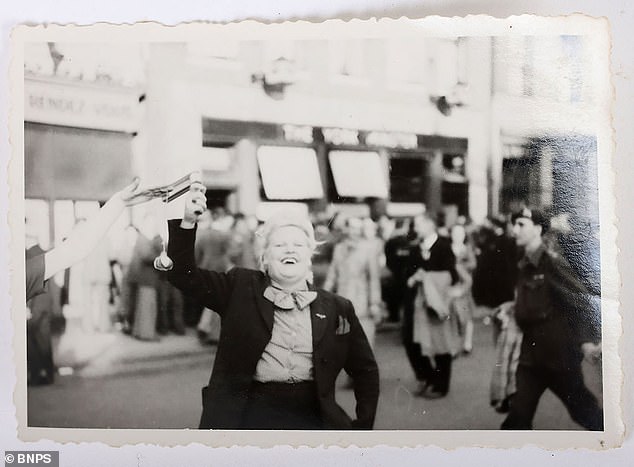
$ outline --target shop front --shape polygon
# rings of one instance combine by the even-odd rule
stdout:
[[[77,220],[131,182],[134,174],[133,166],[134,136],[138,122],[138,93],[131,89],[123,89],[54,78],[27,77],[25,81],[24,124],[24,167],[26,204],[40,214],[32,219],[34,226],[39,232],[44,247],[48,248],[68,234]]]
[[[464,159],[467,153],[467,139],[420,135],[412,133],[380,131],[202,118],[203,147],[223,148],[232,155],[226,170],[203,171],[205,184],[213,191],[226,186],[227,173],[233,181],[227,207],[263,218],[282,204],[291,203],[312,212],[344,212],[352,215],[377,218],[383,214],[399,217],[414,215],[427,209],[439,213],[445,204],[453,204],[462,215],[468,211],[468,185],[464,170]],[[445,169],[442,162],[451,154],[451,161],[459,160],[463,163],[457,173],[452,167]]]

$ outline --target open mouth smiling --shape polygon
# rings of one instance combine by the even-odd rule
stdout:
[[[298,261],[297,258],[293,257],[284,257],[281,259],[281,263],[287,265],[292,265],[297,264]]]

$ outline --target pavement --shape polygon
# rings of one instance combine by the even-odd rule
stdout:
[[[195,329],[187,328],[185,335],[167,334],[159,337],[155,340],[140,340],[117,330],[107,333],[87,333],[81,327],[81,323],[68,320],[64,334],[55,338],[53,344],[55,365],[65,374],[73,374],[84,377],[98,377],[114,375],[156,371],[170,366],[175,362],[195,364],[200,361],[207,361],[209,354],[215,355],[215,345],[201,345]],[[397,323],[385,323],[378,330],[379,334],[396,333],[397,340],[392,343],[399,347],[398,334],[401,325]],[[484,316],[484,312],[477,311],[476,318]]]
[[[86,333],[71,323],[63,335],[54,342],[54,361],[63,374],[74,374],[84,377],[101,377],[122,374],[135,374],[156,371],[178,364],[187,364],[194,365],[201,361],[207,362],[211,355],[215,355],[215,346],[202,345],[199,341],[195,329],[187,329],[185,335],[168,334],[158,337],[155,341],[140,340],[119,331],[108,333]]]
[[[68,376],[59,376],[53,385],[28,387],[28,425],[44,427],[179,429],[197,427],[201,406],[200,389],[207,383],[215,354],[215,346],[201,346],[191,330],[186,336],[165,336],[158,342],[142,342],[125,335],[116,335],[104,351]],[[401,344],[398,328],[392,328],[377,334],[375,352],[380,371],[381,390],[376,419],[375,429],[388,430],[400,429],[413,430],[497,430],[504,418],[489,406],[489,385],[493,367],[494,351],[491,327],[478,321],[475,328],[474,351],[468,356],[461,356],[454,360],[450,393],[446,398],[431,401],[415,396],[416,382]],[[540,402],[534,423],[535,429],[560,430],[580,430],[570,418],[561,402],[551,392],[546,392]],[[355,400],[343,374],[337,384],[336,400],[350,415],[354,414]],[[587,386],[601,399],[601,367],[584,365]]]

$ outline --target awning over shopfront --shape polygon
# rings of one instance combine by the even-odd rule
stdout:
[[[329,159],[334,180],[337,192],[341,197],[360,198],[370,197],[379,198],[387,198],[388,193],[384,170],[382,162],[378,153],[370,151],[350,151],[336,150],[329,152]]]
[[[289,200],[316,199],[324,197],[315,150],[310,148],[275,146],[260,146],[257,152],[257,157],[264,190],[267,198],[271,200]]]
[[[25,123],[25,198],[89,200],[107,200],[117,191],[123,188],[132,181],[131,158],[131,135],[120,132],[90,130],[31,123]]]

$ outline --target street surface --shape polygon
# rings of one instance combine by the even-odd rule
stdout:
[[[210,347],[208,358],[196,358],[189,362],[178,359],[173,362],[166,361],[162,368],[155,368],[134,374],[124,374],[101,377],[59,376],[52,386],[30,387],[28,391],[28,413],[29,425],[38,427],[179,429],[197,427],[201,406],[200,388],[208,381],[215,348]],[[489,386],[494,356],[491,327],[476,322],[475,346],[472,355],[458,357],[454,362],[450,393],[446,398],[430,401],[412,395],[417,386],[400,341],[399,331],[394,330],[378,333],[375,351],[381,374],[381,392],[375,428],[386,430],[398,429],[417,430],[497,430],[504,417],[489,406]],[[548,391],[542,399],[534,423],[535,429],[558,430],[575,430],[580,429],[570,418],[560,401]],[[345,378],[341,378],[337,398],[341,405],[352,415],[354,408],[354,397],[351,390],[345,388]],[[584,367],[588,385],[598,396],[600,387],[600,369],[589,365]]]

